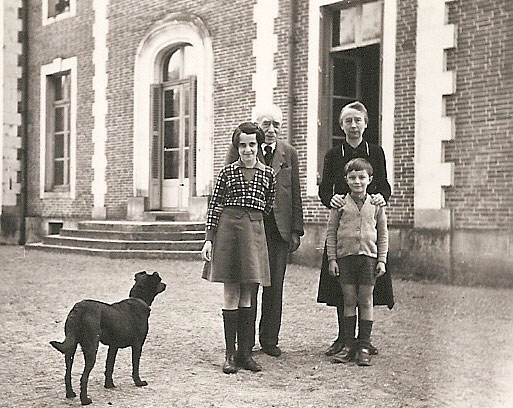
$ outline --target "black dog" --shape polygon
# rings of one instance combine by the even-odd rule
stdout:
[[[157,271],[150,275],[143,271],[135,274],[135,283],[129,294],[129,298],[113,304],[108,304],[93,300],[84,300],[74,305],[65,322],[65,342],[50,341],[50,344],[65,355],[66,371],[65,377],[66,393],[66,398],[72,398],[76,396],[71,383],[71,374],[74,356],[79,343],[84,355],[85,366],[80,382],[80,397],[82,405],[89,405],[92,401],[87,394],[87,388],[89,375],[95,363],[99,342],[109,346],[106,363],[105,380],[104,387],[113,389],[114,385],[112,378],[116,355],[119,348],[132,347],[132,377],[136,386],[146,386],[148,382],[140,380],[139,373],[139,365],[142,348],[148,332],[148,320],[150,312],[150,306],[157,295],[167,289]]]

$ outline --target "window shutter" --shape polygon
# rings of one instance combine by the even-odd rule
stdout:
[[[51,76],[46,76],[46,110],[45,149],[45,178],[44,191],[52,191],[53,187],[54,159],[54,107],[55,90],[53,81]]]
[[[191,195],[196,195],[196,176],[197,172],[196,149],[196,139],[197,135],[196,131],[197,115],[196,105],[197,93],[197,82],[195,76],[191,76],[189,80],[190,92],[190,105],[189,109],[190,115],[189,137],[190,145],[189,162],[190,188]]]
[[[150,210],[159,210],[161,207],[161,192],[162,170],[162,138],[161,134],[162,112],[162,95],[161,85],[157,84],[151,85],[150,92],[150,175],[149,198]]]

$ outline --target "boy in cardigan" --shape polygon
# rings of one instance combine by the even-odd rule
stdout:
[[[371,358],[369,347],[373,321],[373,291],[376,279],[385,273],[388,248],[388,234],[386,214],[383,207],[371,205],[371,197],[367,193],[367,188],[372,181],[373,169],[369,162],[361,158],[357,158],[348,162],[344,168],[345,178],[351,192],[346,199],[346,204],[338,209],[331,209],[327,229],[327,249],[329,264],[329,273],[338,279],[344,295],[344,321],[345,345],[341,352],[335,356],[332,363],[345,363],[355,360],[359,366],[370,366]],[[358,323],[359,339],[357,344],[355,336],[358,306]]]

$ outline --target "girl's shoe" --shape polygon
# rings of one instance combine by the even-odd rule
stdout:
[[[344,346],[340,352],[330,361],[333,363],[347,363],[353,360],[354,360],[355,354],[355,349],[348,346]]]
[[[226,355],[225,361],[222,368],[224,373],[227,374],[233,374],[237,373],[239,368],[237,365],[236,357],[235,353],[230,353]]]
[[[357,353],[356,360],[357,365],[362,366],[370,366],[371,364],[371,357],[370,350],[367,348],[360,348]]]

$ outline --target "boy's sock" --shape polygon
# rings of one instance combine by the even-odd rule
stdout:
[[[349,347],[350,348],[354,348],[355,344],[355,339],[356,323],[357,319],[356,315],[354,316],[344,316],[344,322],[343,320],[345,339],[345,345]]]
[[[366,320],[359,320],[359,333],[358,337],[359,341],[359,347],[362,348],[367,348],[367,349],[371,346],[371,342],[370,339],[372,330],[373,322],[374,321]]]

